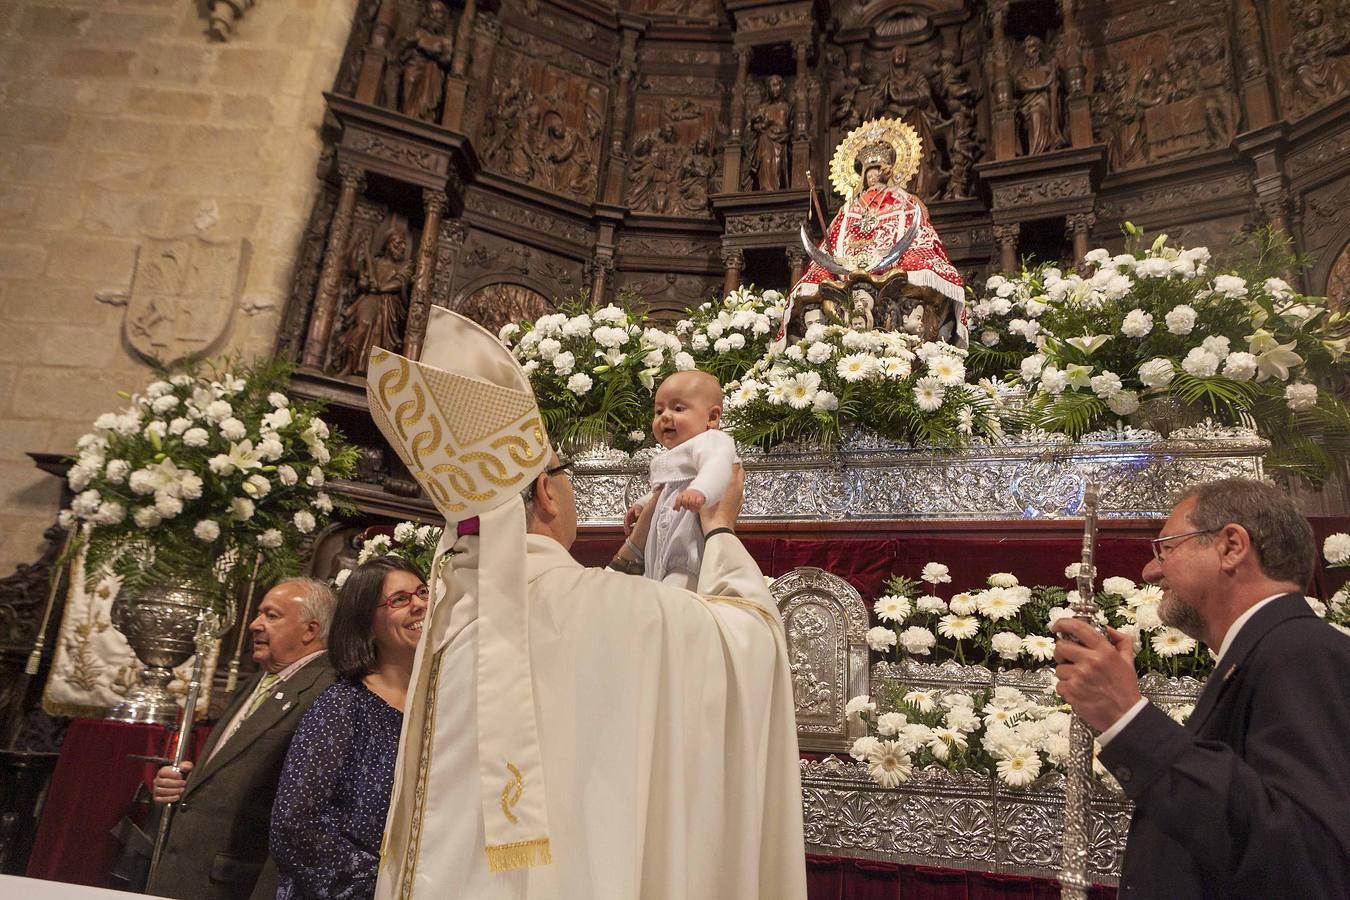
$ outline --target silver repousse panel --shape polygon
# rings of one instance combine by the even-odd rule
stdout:
[[[1090,480],[1100,485],[1101,517],[1164,518],[1176,498],[1187,485],[1232,476],[1261,477],[1268,443],[1250,430],[1206,424],[1176,431],[1166,441],[1151,432],[1128,429],[1094,434],[1075,444],[1055,435],[1021,436],[1000,444],[980,445],[949,452],[888,446],[870,434],[853,433],[830,451],[784,446],[767,453],[741,448],[746,471],[745,521],[963,520],[1078,517],[1084,488]],[[621,522],[628,507],[648,492],[648,467],[654,450],[642,450],[632,456],[600,445],[574,454],[579,524],[612,525]]]

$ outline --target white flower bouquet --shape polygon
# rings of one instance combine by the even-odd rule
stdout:
[[[917,337],[899,332],[859,331],[843,326],[815,324],[808,328],[806,335],[779,355],[760,358],[740,380],[727,385],[727,425],[739,442],[766,448],[790,439],[830,445],[845,424],[862,425],[890,439],[916,444],[955,446],[977,437],[997,438],[1002,435],[1000,385],[993,382],[967,383],[964,351],[946,343],[921,343]]]
[[[845,708],[851,720],[864,722],[871,733],[854,741],[849,755],[866,765],[870,777],[881,787],[894,788],[908,780],[915,769],[935,765],[953,772],[971,769],[985,772],[1010,788],[1026,788],[1047,770],[1065,771],[1069,756],[1070,711],[1066,705],[1039,703],[1014,687],[1000,686],[991,691],[969,693],[952,689],[917,690],[888,683],[876,701],[864,696],[851,699]],[[1094,747],[1094,771],[1098,778],[1114,786],[1115,781],[1096,759]]]
[[[413,564],[422,573],[424,581],[429,583],[432,576],[432,567],[443,531],[441,527],[405,521],[393,526],[373,526],[365,531],[356,562],[359,566],[374,558],[387,555],[398,556]],[[334,588],[341,588],[353,570],[344,568],[333,577]]]
[[[872,650],[934,663],[952,659],[964,664],[979,664],[991,668],[1018,668],[1029,670],[1052,668],[1055,639],[1048,626],[1058,618],[1071,615],[1071,604],[1077,600],[1077,592],[1049,586],[1024,587],[1009,572],[990,575],[985,589],[957,593],[946,600],[936,594],[936,587],[946,575],[946,566],[929,562],[922,577],[931,587],[924,592],[919,581],[895,575],[888,584],[887,593],[874,601],[874,613],[883,624],[871,630],[868,639]],[[1203,679],[1213,668],[1213,659],[1194,639],[1162,623],[1159,613],[1162,591],[1153,585],[1138,585],[1124,577],[1107,578],[1094,598],[1101,611],[1099,620],[1133,637],[1138,670]],[[1066,580],[1076,578],[1077,563],[1066,569]]]
[[[291,368],[287,362],[269,360],[247,365],[220,364],[162,377],[130,397],[126,409],[98,417],[91,432],[81,437],[67,479],[75,498],[60,518],[66,527],[80,527],[90,577],[103,577],[107,568],[133,593],[171,582],[193,587],[218,596],[228,595],[248,578],[256,560],[262,582],[296,571],[296,555],[303,540],[325,524],[337,505],[324,489],[329,479],[351,475],[358,454],[321,417],[318,403],[292,403],[284,393]]]
[[[1334,393],[1350,333],[1350,320],[1326,308],[1324,299],[1299,295],[1278,274],[1298,263],[1270,233],[1264,233],[1224,271],[1212,272],[1209,249],[1168,247],[1165,234],[1144,248],[1140,231],[1127,223],[1127,252],[1114,255],[1101,248],[1086,254],[1086,275],[1068,274],[1049,264],[1026,270],[1013,279],[995,275],[986,284],[987,295],[973,303],[971,367],[977,374],[1011,370],[1028,389],[1030,424],[1075,438],[1138,410],[1141,404],[1163,397],[1231,425],[1249,416],[1274,445],[1267,464],[1320,480],[1333,471],[1350,472],[1350,413]]]
[[[563,303],[560,312],[546,315],[532,322],[506,324],[499,333],[500,341],[515,353],[532,382],[549,436],[563,445],[604,440],[628,451],[643,443],[650,428],[654,385],[676,369],[693,369],[696,364],[673,334],[645,325],[646,319],[612,304],[600,309],[587,309],[584,298]]]
[[[786,299],[780,292],[773,290],[762,291],[752,286],[742,286],[719,301],[706,302],[692,310],[689,317],[681,320],[675,325],[675,334],[680,337],[699,369],[709,372],[724,384],[740,378],[767,353],[770,344],[778,333],[785,310]]]

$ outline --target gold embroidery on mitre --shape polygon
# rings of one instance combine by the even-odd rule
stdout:
[[[491,442],[492,449],[498,450],[505,446],[512,461],[522,467],[528,468],[540,463],[543,454],[548,450],[537,416],[521,424],[519,431],[532,431],[535,441],[532,449],[530,441],[516,435],[504,435]]]
[[[536,410],[533,394],[502,387],[477,379],[423,367],[419,370],[430,392],[432,401],[442,410],[442,417],[458,447],[469,447],[497,434]],[[446,410],[454,411],[455,415],[445,415]]]
[[[441,511],[460,512],[467,508],[466,504],[453,500],[435,477],[419,467],[410,464],[410,470],[423,486],[433,497],[433,502]]]
[[[442,463],[433,467],[431,471],[438,475],[449,475],[448,479],[451,488],[460,496],[471,502],[475,503],[491,499],[498,492],[492,488],[484,492],[477,491],[478,484],[469,473],[464,469],[451,463]]]
[[[418,423],[426,410],[426,401],[425,394],[420,384],[414,382],[411,387],[413,399],[402,402],[394,411],[394,421],[398,427],[400,436],[406,441],[408,440],[408,428]]]
[[[435,413],[427,417],[429,429],[421,432],[414,437],[411,443],[411,450],[415,458],[420,461],[435,452],[442,439],[442,426],[439,418]]]
[[[506,467],[499,458],[490,453],[482,451],[477,451],[460,455],[459,461],[466,464],[478,462],[478,474],[492,483],[502,487],[514,485],[522,480],[525,473],[518,471],[511,475]],[[498,442],[494,442],[494,450]]]
[[[513,777],[507,782],[502,791],[500,805],[504,814],[511,824],[518,824],[518,818],[511,810],[521,799],[523,791],[523,776],[519,769],[513,764],[508,762],[506,766]]]
[[[377,386],[377,394],[382,405],[387,409],[392,408],[393,401],[391,395],[401,391],[407,384],[410,377],[410,366],[407,360],[396,356],[396,368],[385,372],[379,379]],[[386,354],[383,358],[372,362],[380,363],[391,354]]]
[[[388,417],[386,408],[377,397],[372,397],[369,406],[372,418],[380,432],[386,437],[401,461],[416,475],[418,468],[403,446],[402,442],[396,439],[396,431]]]

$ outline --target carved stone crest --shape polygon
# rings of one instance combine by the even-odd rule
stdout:
[[[144,359],[170,365],[207,352],[227,333],[243,285],[251,250],[248,240],[217,243],[195,236],[147,240],[138,250],[125,319],[126,340],[133,350]]]

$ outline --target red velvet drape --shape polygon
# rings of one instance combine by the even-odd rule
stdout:
[[[1057,900],[1060,896],[1059,885],[1053,880],[1003,874],[995,874],[865,860],[807,855],[808,893],[810,900]],[[1112,900],[1117,895],[1114,888],[1096,885],[1089,892],[1090,900]]]
[[[119,849],[110,831],[128,813],[138,785],[152,782],[157,766],[128,759],[129,755],[168,756],[168,729],[162,726],[76,718],[68,729],[47,796],[26,873],[31,877],[99,887],[108,886],[108,874]],[[210,729],[206,726],[195,728],[188,758],[194,758]]]

